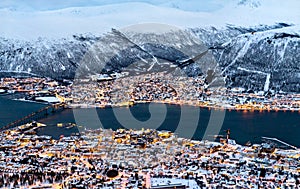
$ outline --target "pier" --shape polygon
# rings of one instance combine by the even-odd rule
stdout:
[[[66,108],[66,104],[64,103],[59,103],[55,104],[52,104],[42,108],[37,111],[33,112],[32,113],[25,116],[8,124],[1,128],[0,127],[0,131],[13,128],[23,124],[25,124],[32,121],[41,119],[49,115],[49,114],[53,114],[60,111],[64,110]]]
[[[288,147],[293,149],[295,150],[299,149],[295,146],[291,145],[276,138],[266,137],[262,137],[263,140],[276,142]]]

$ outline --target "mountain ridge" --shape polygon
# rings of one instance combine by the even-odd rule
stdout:
[[[207,48],[212,47],[210,51],[217,62],[222,74],[225,79],[227,87],[242,87],[256,91],[267,90],[294,92],[300,92],[299,79],[300,81],[299,58],[300,40],[298,27],[287,24],[280,23],[272,26],[260,26],[249,28],[228,26],[226,30],[219,30],[213,27],[209,29],[196,28],[184,30],[189,33],[204,43]],[[74,35],[70,38],[57,40],[50,40],[46,38],[41,38],[35,42],[16,40],[9,40],[4,38],[0,38],[0,70],[3,71],[21,72],[40,75],[57,79],[72,79],[86,54],[101,40],[107,40],[101,48],[111,48],[113,44],[122,44],[125,40],[112,33],[110,38],[102,39],[106,35],[101,36],[91,35]],[[114,61],[108,59],[102,60],[110,65],[109,70],[113,72],[118,72],[130,65],[130,63],[136,61],[149,60],[144,66],[150,66],[154,60],[149,54],[153,54],[157,57],[175,61],[176,56],[178,60],[193,56],[204,51],[200,49],[189,52],[181,48],[187,48],[194,49],[185,41],[177,41],[174,39],[184,37],[176,33],[172,36],[164,36],[160,41],[167,40],[166,44],[174,44],[174,47],[169,45],[165,46],[152,46],[158,42],[148,40],[145,34],[132,35],[130,38],[139,43],[146,52],[142,52],[142,50],[131,45],[127,45],[125,51],[116,57],[112,57]],[[186,69],[188,75],[200,74],[198,66],[189,65]],[[171,48],[181,49],[186,55],[180,53],[180,51],[175,51]],[[266,86],[266,81],[271,82]],[[115,50],[109,53],[117,53]],[[142,66],[137,69],[142,70]],[[183,47],[178,46],[180,43]],[[103,54],[107,51],[104,49]]]

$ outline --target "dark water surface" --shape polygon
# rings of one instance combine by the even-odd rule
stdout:
[[[248,141],[255,142],[261,142],[261,136],[274,137],[296,146],[300,146],[300,112],[285,112],[281,111],[277,112],[272,111],[270,112],[258,112],[228,111],[227,109],[223,124],[219,134],[224,135],[227,129],[231,129],[231,138],[235,139],[238,143],[243,144],[247,143]],[[100,128],[99,121],[100,121],[103,127],[115,129],[124,127],[117,120],[112,108],[107,108],[105,109],[96,109],[98,116],[97,120],[92,116],[95,109],[78,109],[76,115],[84,117],[85,122],[79,124],[91,128]],[[163,130],[169,130],[174,132],[177,128],[181,114],[181,106],[177,105],[167,105],[167,114],[163,122],[158,129]],[[40,121],[50,125],[54,125],[58,122],[66,123],[69,122],[75,122],[73,110],[69,109],[41,120]],[[195,139],[202,139],[208,124],[212,111],[201,107],[198,125],[193,137]],[[150,117],[149,108],[147,104],[139,104],[130,108],[130,110],[137,120],[142,121],[147,121]],[[196,111],[198,107],[184,106],[191,111]],[[126,111],[126,106],[119,109]],[[47,135],[47,128],[42,132]],[[132,128],[128,125],[125,125],[126,128]],[[189,121],[189,116],[184,120]],[[55,128],[58,133],[59,135],[59,129]],[[159,103],[157,106],[161,106]],[[124,119],[130,119],[125,117]]]
[[[29,102],[18,101],[9,99],[6,96],[2,95],[4,96],[0,96],[0,127],[2,127],[6,125],[27,115],[42,108],[46,106],[45,104]]]
[[[285,112],[281,111],[277,112],[257,112],[230,111],[220,112],[225,114],[224,122],[219,134],[224,135],[226,129],[231,129],[231,138],[235,139],[239,144],[244,144],[250,140],[252,143],[261,142],[261,136],[274,137],[293,145],[300,147],[300,112]],[[121,128],[131,128],[131,125],[125,125],[120,124],[114,113],[112,108],[104,109],[77,109],[75,119],[73,109],[68,109],[54,114],[37,121],[47,124],[47,127],[40,129],[39,134],[46,134],[58,137],[63,134],[68,135],[73,132],[78,131],[76,127],[66,129],[57,127],[57,123],[76,123],[83,126],[78,129],[89,128],[99,128],[100,124],[105,128],[110,128],[114,129]],[[44,104],[15,101],[0,97],[0,127],[35,111],[45,106]],[[193,117],[188,114],[181,118],[181,111],[183,107],[178,105],[166,105],[167,113],[162,123],[157,129],[164,130],[176,131],[179,123],[183,118],[187,125],[193,121]],[[197,128],[193,136],[194,139],[202,139],[211,116],[211,110],[189,106],[184,106],[185,110],[189,112],[200,112],[199,121],[195,124]],[[151,118],[148,104],[139,104],[129,108],[130,111],[138,121],[146,121]],[[156,111],[160,114],[163,104],[154,104]],[[129,122],[130,118],[127,114],[119,114],[125,122]],[[121,107],[119,112],[125,112],[129,110],[125,107]],[[191,128],[188,125],[182,132],[189,132]],[[78,122],[78,117],[82,118]],[[94,116],[95,111],[97,116]],[[177,133],[180,135],[183,133]]]

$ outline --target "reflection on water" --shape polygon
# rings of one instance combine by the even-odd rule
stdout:
[[[18,101],[8,99],[2,96],[0,96],[0,127],[2,127],[8,124],[13,121],[21,118],[25,116],[46,106],[45,104],[28,102]]]
[[[267,111],[261,112],[257,111],[249,112],[226,110],[225,119],[220,134],[225,134],[225,130],[231,129],[231,137],[235,139],[239,143],[244,144],[249,141],[254,142],[261,142],[261,136],[275,137],[296,146],[300,146],[300,116],[299,112],[285,112],[281,111],[277,112],[272,111],[268,112]],[[177,105],[167,105],[167,115],[164,121],[158,129],[165,130],[175,131],[180,119],[181,111],[181,107]],[[123,127],[114,116],[114,111],[110,108],[105,109],[97,109],[98,116],[104,128],[110,128],[115,129]],[[200,117],[197,129],[194,135],[194,139],[202,139],[204,133],[206,129],[212,110],[200,108]],[[73,110],[67,110],[41,120],[40,121],[52,125],[58,122],[74,122]],[[148,120],[150,116],[147,104],[139,104],[130,108],[133,115],[139,120],[143,121]],[[99,125],[96,124],[87,120],[85,126],[92,128],[99,128]],[[88,109],[79,109],[83,113],[90,110]],[[192,110],[198,107],[187,107]],[[44,130],[44,133],[49,131]]]
[[[274,137],[296,146],[300,146],[300,112],[266,111],[260,112],[258,111],[250,112],[227,110],[224,121],[220,134],[225,134],[225,130],[231,129],[231,137],[235,139],[239,143],[244,144],[249,141],[254,142],[260,142],[261,136]],[[31,113],[45,106],[43,104],[23,102],[10,100],[0,97],[0,125],[1,127],[13,121]],[[66,110],[49,116],[38,121],[48,124],[50,126],[40,130],[40,134],[49,134],[58,137],[62,134],[69,134],[76,131],[76,128],[66,129],[57,127],[56,123],[75,123],[73,112],[70,108]],[[167,109],[167,114],[165,119],[158,129],[165,130],[175,131],[179,123],[181,114],[181,106],[177,105],[166,105]],[[124,127],[118,122],[111,107],[106,109],[98,109],[96,110],[103,127],[115,129]],[[197,129],[194,135],[194,139],[202,139],[204,133],[208,124],[211,114],[211,110],[202,108],[200,110],[200,117]],[[140,121],[146,121],[150,118],[151,114],[149,113],[148,104],[139,104],[130,108],[131,113]],[[96,118],[91,119],[85,119],[85,122],[81,125],[91,128],[100,128],[99,122],[91,121]],[[90,109],[78,109],[80,115],[89,115],[92,110]],[[185,106],[192,113],[197,107]],[[187,116],[184,120],[188,123],[189,117]],[[119,110],[128,109],[123,107]],[[157,108],[161,107],[158,103]],[[126,116],[123,120],[127,120]]]

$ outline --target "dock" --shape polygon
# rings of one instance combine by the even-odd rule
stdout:
[[[262,137],[262,139],[271,141],[276,142],[277,142],[283,145],[291,148],[295,150],[299,149],[295,146],[291,145],[276,138],[266,137]]]

